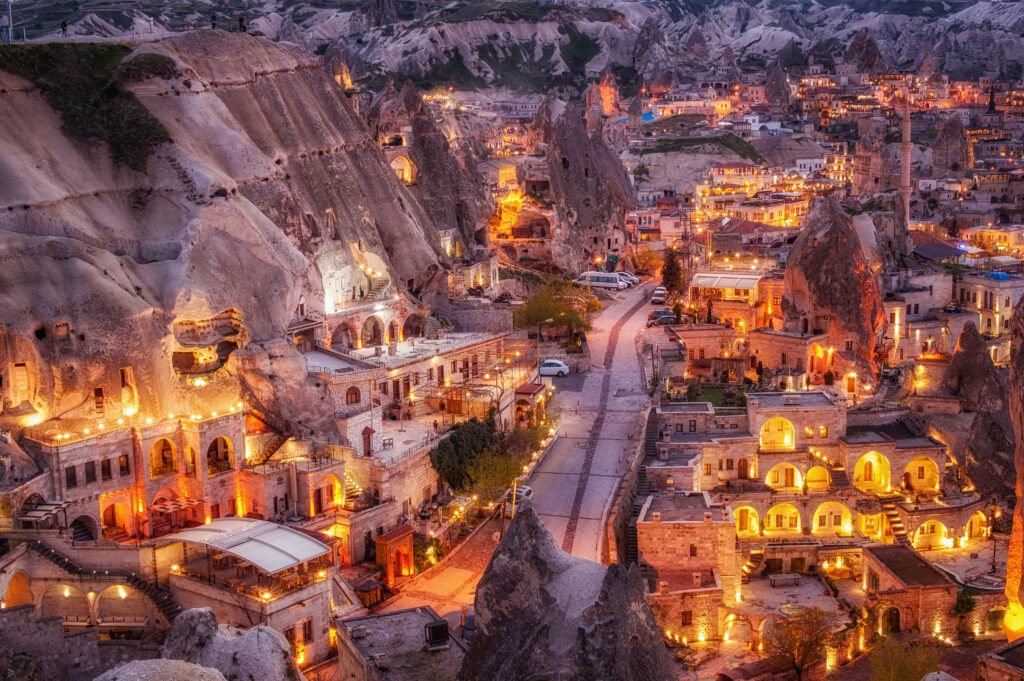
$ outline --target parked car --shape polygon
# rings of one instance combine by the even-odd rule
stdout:
[[[629,285],[634,286],[640,284],[641,280],[633,274],[624,271],[620,271],[615,273],[622,279],[626,281]]]
[[[570,373],[570,368],[564,361],[553,359],[544,360],[540,365],[539,372],[541,376],[555,376],[562,377]]]
[[[623,290],[628,288],[628,284],[614,273],[594,272],[585,272],[579,276],[575,283],[592,287],[609,289],[614,290]]]
[[[651,304],[664,304],[666,300],[666,292],[663,290],[655,290],[650,300]]]
[[[647,322],[647,327],[660,326],[664,326],[676,324],[675,315],[669,316],[660,316]]]
[[[521,502],[526,499],[532,499],[533,493],[533,489],[525,485],[518,485],[515,489],[515,495],[514,504],[517,508]],[[509,490],[506,494],[504,509],[505,517],[512,517],[513,513],[513,491]]]
[[[662,316],[674,316],[674,312],[672,310],[664,309],[658,309],[650,312],[648,316],[648,320],[651,320],[657,317]]]

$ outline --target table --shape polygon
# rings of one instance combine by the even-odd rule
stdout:
[[[769,581],[772,588],[782,585],[800,585],[801,575],[797,573],[784,573],[782,574],[774,574],[769,576]]]

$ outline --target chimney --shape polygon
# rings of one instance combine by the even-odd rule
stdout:
[[[658,590],[659,594],[668,594],[668,582],[664,580],[660,580],[658,583]]]
[[[661,517],[661,513],[658,511],[653,511],[651,514],[651,522],[658,523],[660,523]]]
[[[704,516],[704,522],[707,523],[711,523],[713,520],[713,514],[709,511],[705,511]]]

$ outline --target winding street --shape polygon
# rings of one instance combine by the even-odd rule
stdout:
[[[546,457],[533,472],[528,483],[534,490],[533,506],[554,537],[568,553],[594,560],[601,560],[601,520],[614,495],[620,477],[626,471],[625,454],[634,445],[649,399],[643,386],[634,340],[646,323],[650,284],[623,293],[597,316],[588,335],[592,365],[590,372],[553,379],[557,388],[553,404],[560,414],[560,436]],[[401,596],[385,606],[384,612],[428,605],[457,625],[463,607],[473,604],[476,586],[497,544],[499,533],[498,521],[492,519],[430,572],[401,589]]]

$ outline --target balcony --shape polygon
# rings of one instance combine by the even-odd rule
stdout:
[[[230,460],[226,459],[210,459],[208,462],[208,475],[211,477],[229,470],[232,468]]]
[[[176,472],[176,467],[173,461],[151,466],[151,479],[155,479]]]

